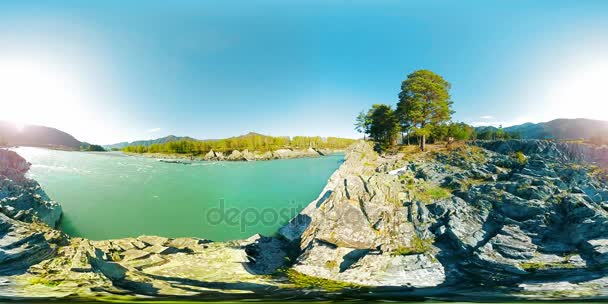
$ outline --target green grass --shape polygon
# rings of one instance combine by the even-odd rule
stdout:
[[[409,181],[406,187],[413,199],[424,203],[429,204],[436,200],[448,198],[451,196],[451,192],[449,189],[441,187],[436,185],[432,185],[426,182],[416,184],[412,182],[410,184]]]
[[[422,254],[430,251],[432,243],[433,243],[433,239],[423,239],[417,236],[413,236],[415,237],[410,241],[410,246],[406,247],[400,247],[391,252],[391,255],[395,256],[404,255],[411,255]]]
[[[533,272],[545,270],[556,269],[567,269],[576,268],[576,266],[567,262],[567,260],[562,261],[564,262],[526,262],[520,263],[520,267],[529,272]]]
[[[320,278],[306,275],[292,269],[288,269],[283,271],[288,279],[296,288],[305,289],[319,289],[324,290],[330,292],[336,292],[340,291],[344,289],[358,289],[364,287],[359,285],[343,282],[336,281],[328,279]]]
[[[38,277],[34,277],[29,280],[29,283],[32,285],[43,285],[49,287],[56,287],[62,283],[61,281],[52,281],[48,280],[45,278]]]
[[[462,145],[457,145],[445,150],[441,150],[434,153],[434,157],[442,156],[446,158],[448,163],[456,165],[460,167],[468,167],[468,164],[473,163],[485,163],[487,160],[486,155],[483,149],[476,146]]]
[[[432,186],[434,187],[429,188],[426,193],[427,193],[431,200],[437,200],[447,198],[451,195],[450,191],[442,187],[436,186]]]

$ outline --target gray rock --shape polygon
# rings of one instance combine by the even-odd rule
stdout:
[[[57,250],[58,246],[66,242],[67,238],[63,234],[55,232],[47,227],[42,226],[37,228],[33,227],[29,224],[14,220],[0,213],[0,275],[8,275],[25,272],[29,267],[53,256]]]
[[[203,159],[207,161],[219,160],[216,154],[213,150],[211,150],[206,154],[205,155]]]
[[[343,284],[395,288],[400,294],[420,297],[465,294],[470,297],[499,296],[505,299],[608,296],[608,277],[604,276],[607,261],[608,213],[605,209],[608,193],[605,183],[578,162],[589,158],[587,149],[543,141],[476,142],[482,149],[466,146],[429,153],[378,155],[369,143],[360,141],[347,150],[344,161],[315,200],[279,231],[279,237],[254,236],[244,241],[216,242],[192,238],[174,239],[150,236],[103,241],[72,239],[36,220],[50,213],[41,208],[48,199],[39,192],[39,186],[26,179],[18,182],[5,176],[0,181],[0,210],[11,217],[0,214],[0,274],[11,274],[8,284],[0,280],[0,296],[25,297],[34,294],[54,298],[69,295],[94,296],[112,294],[129,294],[148,297],[206,295],[217,296],[219,292],[235,296],[272,290],[273,294],[293,297],[302,294],[324,297],[333,295],[311,285],[301,290],[293,289],[293,277],[280,275],[284,268],[312,277],[308,282],[338,281]],[[319,151],[286,150],[264,154],[234,151],[228,158],[234,160],[302,157]],[[520,151],[526,154],[527,164],[520,164],[511,154]],[[214,153],[214,158],[223,159],[222,153]],[[358,290],[348,294],[356,297]]]
[[[226,157],[225,159],[231,161],[241,161],[246,160],[242,153],[241,152],[237,150],[233,150],[231,154]]]
[[[590,240],[587,240],[584,245],[592,254],[595,263],[604,264],[608,263],[608,239],[594,239]]]

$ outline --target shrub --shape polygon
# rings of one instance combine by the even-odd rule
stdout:
[[[524,154],[523,152],[519,151],[515,153],[514,157],[520,165],[525,166],[523,165],[527,164],[527,158]]]

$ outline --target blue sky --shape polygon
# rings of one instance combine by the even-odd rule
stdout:
[[[102,144],[175,134],[204,138],[221,138],[253,131],[271,135],[312,135],[357,137],[352,125],[355,115],[375,103],[396,104],[401,81],[412,71],[423,68],[435,71],[451,82],[456,120],[474,124],[512,124],[544,121],[560,117],[584,117],[608,120],[607,94],[601,89],[608,77],[608,1],[127,1],[17,1],[1,1],[0,6],[0,80],[10,89],[0,95],[0,118],[57,127],[83,140]]]

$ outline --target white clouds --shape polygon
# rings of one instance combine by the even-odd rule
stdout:
[[[485,116],[480,116],[480,119],[487,120],[495,119],[494,118],[494,116],[490,115],[483,115]]]
[[[148,133],[153,133],[158,132],[162,129],[160,128],[153,128],[146,131]]]

